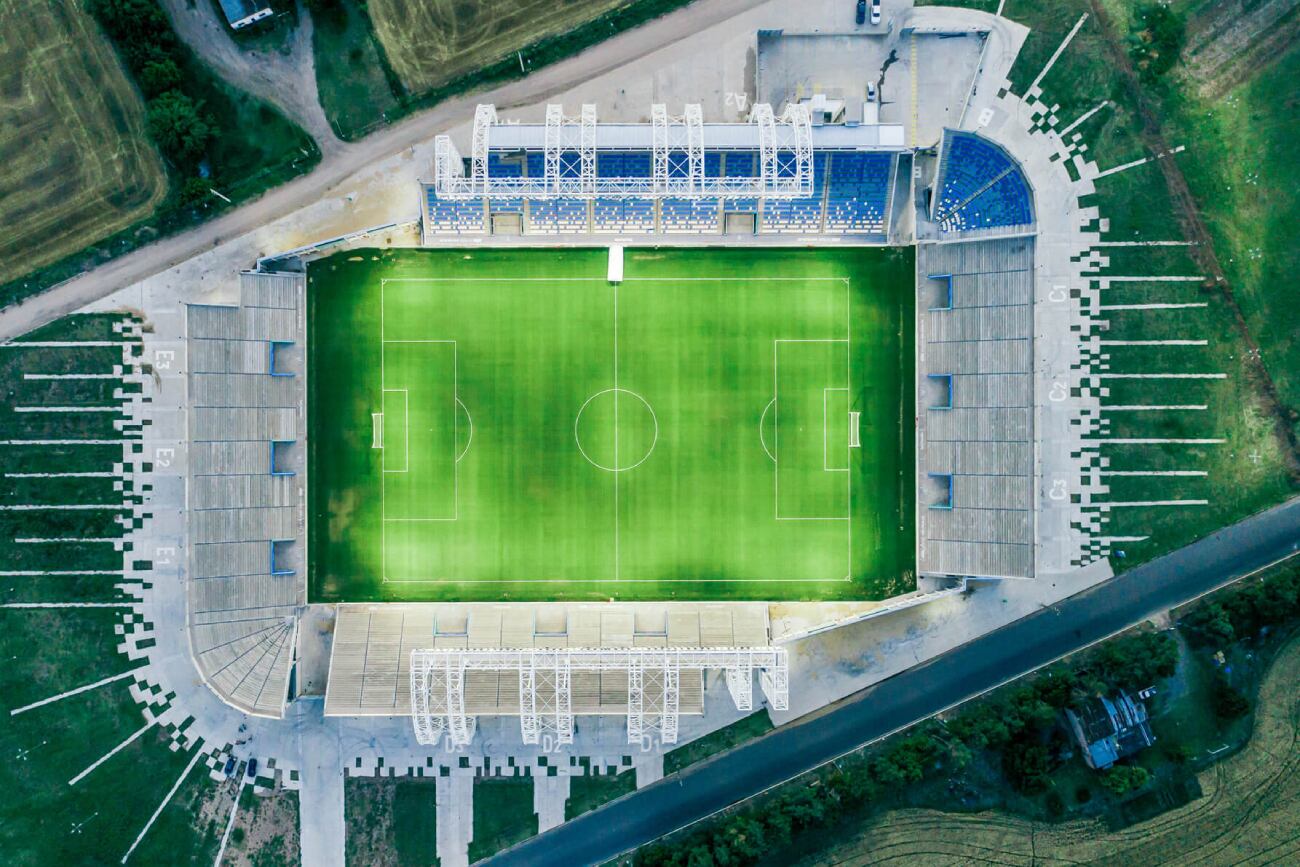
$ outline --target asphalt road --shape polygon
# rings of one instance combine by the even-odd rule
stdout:
[[[1178,604],[1184,603],[1300,550],[1300,497],[1142,566],[864,690],[804,722],[793,724],[686,770],[520,844],[482,863],[550,867],[598,864],[677,829],[1044,665]]]

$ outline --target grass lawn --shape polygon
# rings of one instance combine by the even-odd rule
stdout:
[[[630,769],[618,774],[589,775],[570,777],[570,793],[565,806],[565,818],[567,822],[606,803],[636,790],[636,772]]]
[[[533,803],[533,781],[526,777],[475,778],[473,793],[473,838],[469,846],[468,855],[471,864],[538,833],[538,824]]]
[[[425,251],[331,257],[310,268],[309,355],[312,593],[317,600],[362,599],[877,598],[910,588],[912,545],[912,267],[910,250],[768,251],[764,250],[630,251],[623,283],[606,282],[606,251]]]
[[[669,775],[697,762],[763,735],[772,730],[773,726],[766,711],[758,711],[723,728],[675,748],[664,755],[664,774]]]
[[[406,779],[397,781],[393,801],[393,831],[394,845],[399,865],[438,865],[436,834],[436,787],[433,779]]]
[[[313,12],[313,50],[319,99],[326,116],[337,135],[348,141],[355,140],[380,125],[399,104],[393,88],[393,81],[386,73],[386,63],[382,47],[374,35],[367,10],[347,0],[331,5],[322,5]]]

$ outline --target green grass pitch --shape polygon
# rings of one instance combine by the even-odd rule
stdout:
[[[336,255],[309,266],[309,406],[310,594],[315,601],[702,599],[872,599],[912,589],[914,561],[913,258],[909,249],[785,250],[763,249],[627,250],[624,282],[608,283],[606,249],[362,251]]]

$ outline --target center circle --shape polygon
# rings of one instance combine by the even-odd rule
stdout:
[[[611,472],[621,472],[635,468],[647,459],[655,447],[658,436],[657,417],[648,402],[637,393],[623,388],[610,388],[593,394],[584,402],[575,419],[574,434],[578,449],[586,460],[598,468]]]

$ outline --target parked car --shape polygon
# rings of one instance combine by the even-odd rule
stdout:
[[[248,763],[247,768],[247,776],[251,779],[256,779],[257,774],[258,762],[256,758],[251,758]]]
[[[868,81],[866,93],[866,101],[874,103],[878,100],[878,95],[876,83]]]
[[[866,17],[866,0],[857,0],[856,11],[856,24],[861,25],[865,23]]]
[[[880,23],[881,19],[881,12],[882,0],[871,0],[870,21],[872,25],[876,25]]]
[[[226,777],[230,777],[235,769],[236,761],[234,757],[230,756],[227,760],[224,767],[224,774]]]

